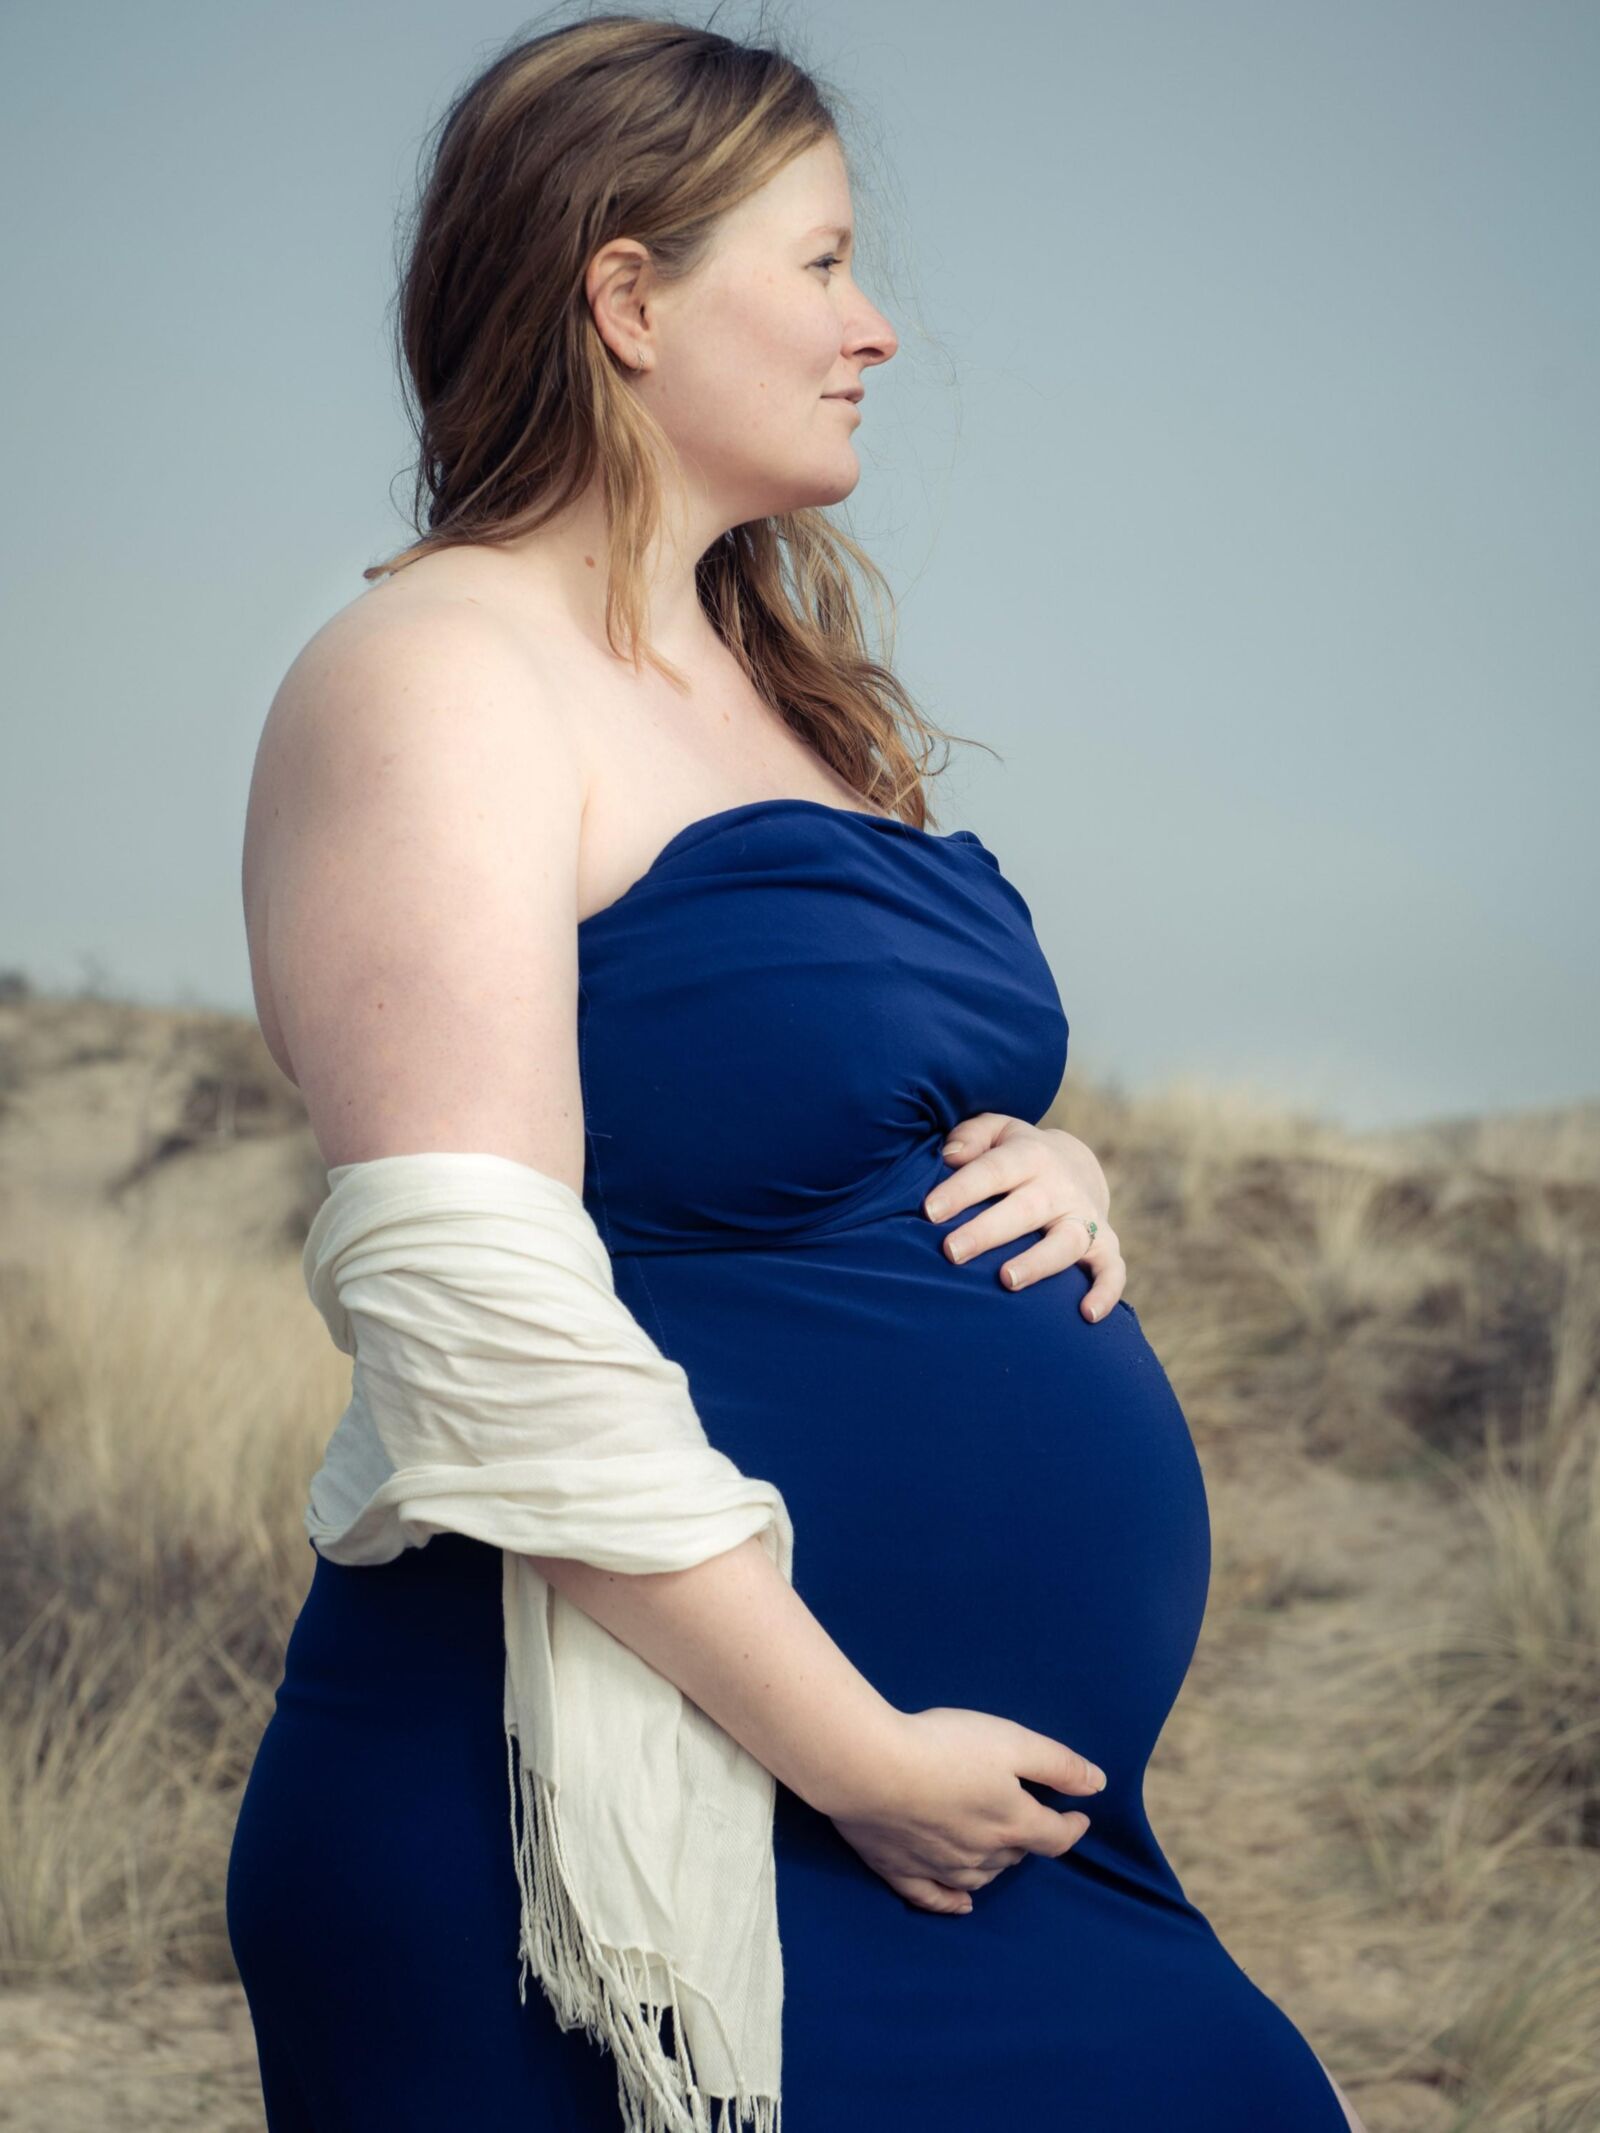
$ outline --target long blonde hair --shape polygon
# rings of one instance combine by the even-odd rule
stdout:
[[[372,580],[446,546],[502,543],[537,528],[600,479],[610,528],[604,629],[614,655],[649,662],[679,688],[684,677],[647,642],[643,562],[662,515],[656,455],[669,441],[634,393],[595,325],[583,283],[593,253],[618,235],[643,242],[659,275],[680,280],[706,256],[718,218],[817,141],[841,135],[816,79],[784,54],[671,20],[605,13],[512,44],[458,94],[436,127],[400,281],[396,338],[418,450],[412,520],[421,538],[363,574]],[[701,606],[761,697],[873,807],[924,827],[929,819],[924,781],[933,737],[953,738],[924,717],[887,662],[870,656],[849,564],[857,566],[891,640],[894,608],[884,573],[819,507],[738,524],[713,543],[696,566]]]

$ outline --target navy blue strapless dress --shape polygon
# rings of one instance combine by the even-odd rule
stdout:
[[[795,1588],[855,1664],[900,1709],[957,1704],[1006,1716],[1064,1741],[1106,1769],[1106,1791],[1085,1799],[1032,1787],[1054,1809],[1084,1807],[1092,1827],[1061,1859],[1027,1854],[954,1917],[918,1910],[872,1872],[826,1818],[779,1784],[774,1834],[784,1978],[783,2133],[981,2133],[998,2126],[1109,2133],[1346,2133],[1344,2110],[1301,2032],[1231,1957],[1166,1860],[1143,1807],[1142,1775],[1197,1644],[1209,1584],[1210,1537],[1202,1469],[1175,1393],[1126,1300],[1096,1326],[1079,1315],[1090,1276],[1077,1266],[1012,1294],[996,1271],[1039,1233],[953,1265],[940,1244],[973,1210],[936,1225],[921,1210],[955,1121],[983,1109],[1038,1120],[1059,1091],[1068,1023],[1024,900],[982,841],[792,797],[742,804],[690,823],[621,898],[580,925],[580,1064],[587,1133],[584,1199],[613,1257],[618,1295],[686,1374],[708,1437],[742,1468],[779,1486],[793,1519]],[[517,1916],[502,1726],[503,1657],[499,1552],[454,1534],[375,1569],[317,1558],[239,1813],[228,1869],[227,1925],[254,2021],[271,2133],[613,2132],[619,2122],[613,2062],[581,2031],[561,2032],[538,1988],[517,1999]]]

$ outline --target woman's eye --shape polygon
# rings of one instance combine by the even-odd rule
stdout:
[[[811,263],[815,266],[831,267],[844,264],[840,255],[827,255],[827,256]]]

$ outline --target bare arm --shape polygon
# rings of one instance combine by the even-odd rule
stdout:
[[[841,1811],[882,1789],[887,1771],[910,1744],[902,1742],[904,1714],[882,1697],[843,1653],[780,1572],[757,1537],[683,1571],[624,1576],[569,1559],[531,1558],[554,1585],[678,1687],[792,1790],[824,1813]]]
[[[559,719],[541,704],[524,656],[472,613],[446,608],[374,626],[358,608],[305,650],[278,693],[261,753],[269,973],[273,1002],[326,1165],[418,1150],[489,1151],[529,1164],[582,1191],[584,1127],[576,1042],[578,838],[583,776]],[[905,1719],[850,1662],[755,1539],[685,1571],[625,1577],[565,1558],[534,1558],[549,1581],[670,1679],[796,1793],[826,1813],[893,1783]]]

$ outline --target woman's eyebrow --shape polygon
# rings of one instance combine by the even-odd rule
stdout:
[[[844,244],[850,243],[854,233],[849,225],[820,225],[807,233],[808,238],[828,234]]]

